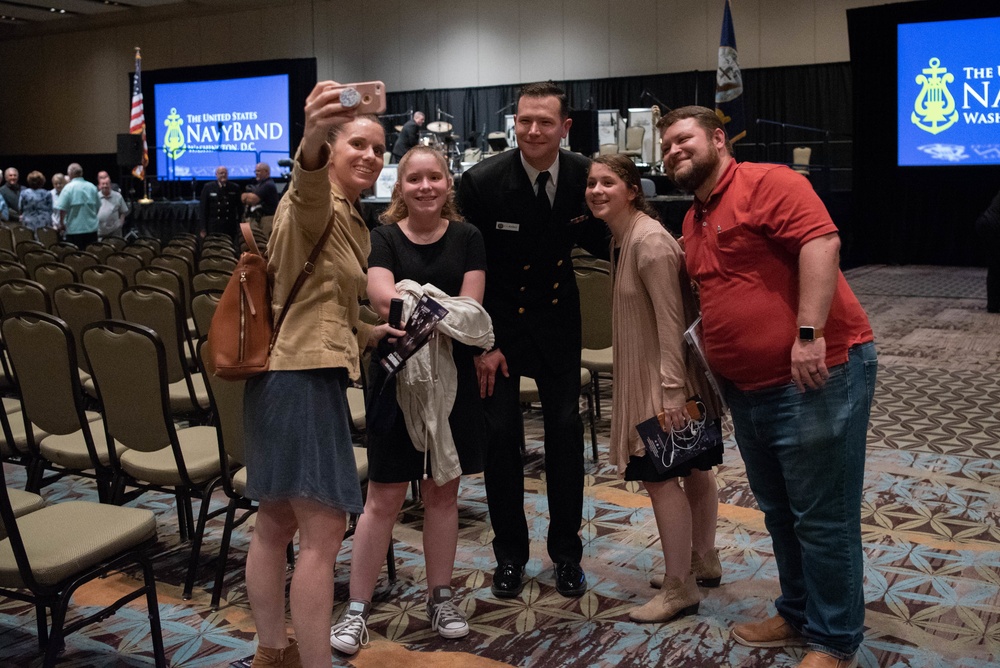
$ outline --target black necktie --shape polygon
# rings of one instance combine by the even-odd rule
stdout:
[[[536,181],[537,186],[536,199],[540,211],[547,215],[551,213],[551,204],[546,190],[546,186],[551,174],[547,171],[543,171],[538,174]]]

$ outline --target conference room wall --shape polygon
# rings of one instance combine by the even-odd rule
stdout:
[[[11,39],[0,44],[0,90],[4,101],[0,130],[0,155],[114,152],[115,136],[127,126],[129,98],[127,74],[132,68],[132,47],[142,46],[145,70],[266,59],[316,57],[319,77],[347,81],[381,78],[391,91],[509,84],[542,79],[589,79],[658,73],[715,70],[723,0],[427,0],[416,5],[399,0],[287,0],[267,6],[220,13],[216,5],[201,10],[185,5],[184,16]],[[884,4],[882,0],[741,0],[732,4],[741,64],[749,68],[845,61],[849,58],[845,10],[850,7]]]

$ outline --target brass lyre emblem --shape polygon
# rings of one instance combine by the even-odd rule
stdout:
[[[177,113],[176,108],[171,108],[171,111],[164,123],[167,128],[163,142],[163,148],[168,157],[174,160],[178,159],[186,151],[186,144],[181,127],[184,122]]]
[[[930,67],[922,69],[922,74],[916,76],[915,81],[923,86],[914,103],[914,111],[911,116],[911,122],[922,130],[935,135],[951,127],[960,117],[955,108],[955,101],[946,84],[954,82],[954,75],[947,72],[947,68],[940,67],[940,59],[932,57],[929,61]]]

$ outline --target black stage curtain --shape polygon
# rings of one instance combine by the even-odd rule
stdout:
[[[1000,167],[897,167],[896,76],[897,24],[902,23],[997,16],[997,0],[969,0],[959,3],[949,0],[930,0],[847,10],[854,91],[854,135],[855,139],[854,186],[855,256],[859,263],[983,265],[985,251],[974,235],[974,222],[1000,187]]]

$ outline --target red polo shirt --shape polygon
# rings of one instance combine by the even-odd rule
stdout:
[[[790,361],[791,346],[797,337],[798,263],[799,250],[810,240],[838,231],[808,180],[782,165],[731,162],[706,202],[696,199],[683,222],[687,272],[699,284],[703,322],[703,338],[707,359],[714,372],[733,382],[741,390],[761,389],[791,382]],[[846,362],[850,346],[873,340],[872,330],[866,315],[841,272],[825,327],[826,363],[829,368]]]

